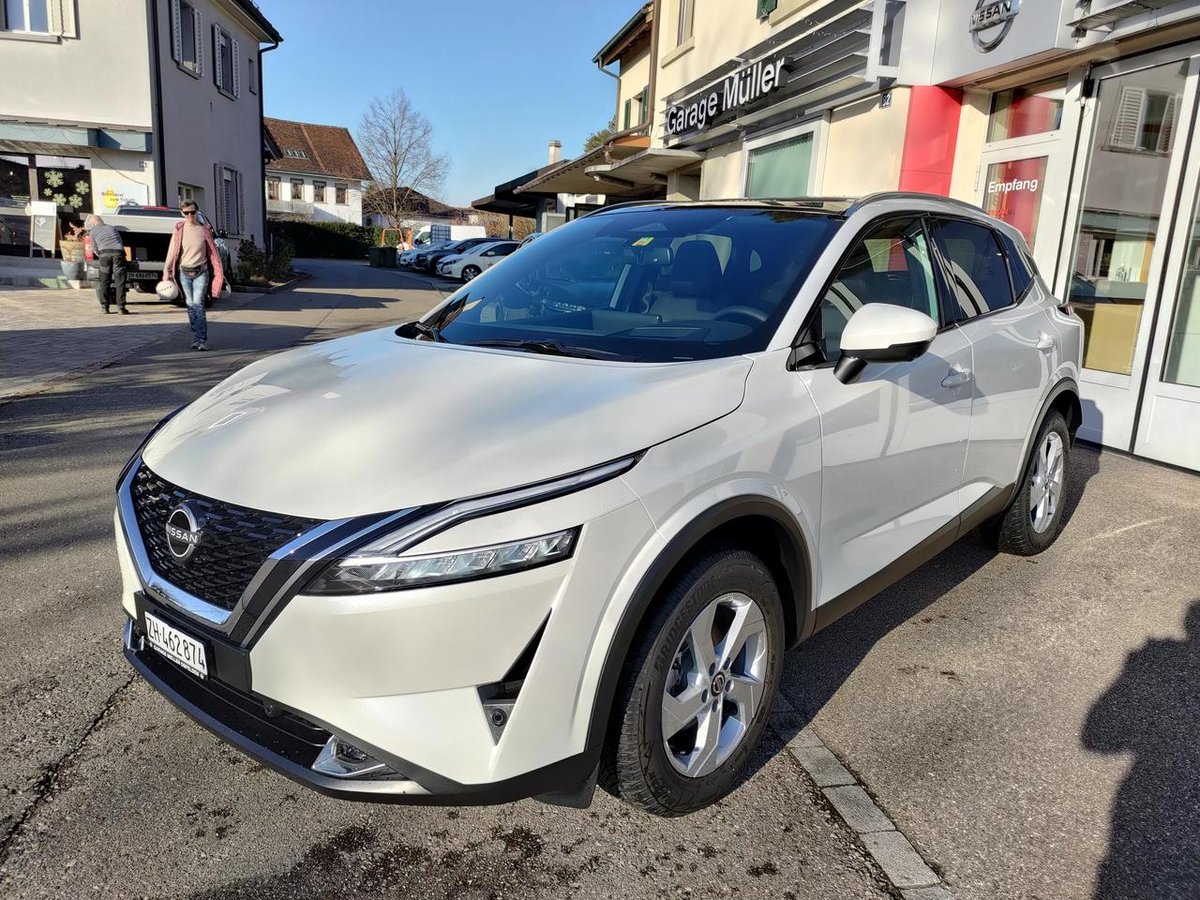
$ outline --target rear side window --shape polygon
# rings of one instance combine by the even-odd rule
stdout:
[[[1035,277],[1031,262],[1024,247],[1005,234],[1001,233],[1000,238],[1007,256],[1014,295],[1019,300]]]
[[[947,276],[953,297],[949,313],[957,322],[1010,306],[1014,301],[1013,285],[1010,280],[1007,262],[995,232],[987,227],[964,221],[948,220],[937,223],[934,233],[939,250],[947,265]]]

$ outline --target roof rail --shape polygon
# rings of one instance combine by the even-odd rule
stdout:
[[[973,212],[985,214],[980,206],[960,200],[936,194],[908,191],[885,191],[870,194],[860,198],[845,211],[845,216],[848,217],[869,204],[889,200],[930,200],[955,205]]]

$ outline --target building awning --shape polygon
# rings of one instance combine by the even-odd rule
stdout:
[[[526,184],[560,167],[562,163],[556,163],[527,173],[496,186],[492,194],[471,202],[471,207],[480,211],[531,218],[536,218],[540,210],[539,201],[546,197],[553,196],[554,192],[542,192],[518,193]]]
[[[64,155],[78,154],[80,150],[88,148],[150,152],[152,145],[152,134],[142,131],[101,125],[62,123],[34,123],[9,120],[1,120],[0,125],[0,150],[7,152],[32,152]]]
[[[704,154],[696,151],[681,149],[649,148],[633,155],[619,162],[608,165],[594,166],[586,170],[589,176],[601,177],[611,181],[624,182],[632,186],[644,187],[664,184],[666,173],[691,166],[704,159]]]
[[[649,145],[649,137],[640,135],[604,144],[581,156],[562,164],[517,187],[515,192],[519,195],[534,192],[580,194],[602,193],[607,195],[622,196],[627,186],[618,181],[610,182],[603,179],[601,171],[594,178],[588,171],[593,168],[608,166],[642,152]]]

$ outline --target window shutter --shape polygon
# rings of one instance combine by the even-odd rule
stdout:
[[[1131,86],[1123,86],[1121,91],[1113,121],[1109,144],[1115,148],[1133,150],[1139,146],[1139,136],[1143,125],[1146,93],[1144,89]]]
[[[170,9],[172,40],[172,58],[178,63],[182,61],[181,17],[179,0],[171,0]]]
[[[240,59],[239,52],[240,46],[239,41],[231,38],[230,42],[231,48],[230,52],[231,56],[231,69],[233,77],[232,92],[235,98],[240,96],[241,77],[240,76]]]
[[[221,38],[222,32],[220,26],[214,23],[212,27],[214,62],[214,81],[218,89],[224,89],[223,76],[223,72],[221,62]]]
[[[1157,152],[1166,153],[1170,152],[1179,103],[1181,99],[1179,95],[1172,95],[1167,99],[1157,143]]]
[[[623,118],[623,129],[628,130],[631,126],[631,112],[632,98],[625,100]]]
[[[235,180],[237,204],[237,220],[235,229],[231,229],[233,233],[240,235],[245,234],[246,230],[245,225],[245,199],[242,173],[238,172],[235,175]]]
[[[639,113],[639,125],[644,124],[648,121],[649,117],[648,100],[649,102],[649,89],[647,85],[640,94],[639,99],[640,108]]]
[[[203,47],[203,34],[202,15],[199,9],[193,7],[193,16],[195,40],[195,72],[197,76],[203,76],[203,60],[204,56]]]
[[[214,195],[215,199],[214,220],[216,229],[226,230],[226,207],[222,167],[218,162],[214,167]]]
[[[778,0],[757,0],[757,17],[761,19],[767,16],[777,8],[778,4]]]

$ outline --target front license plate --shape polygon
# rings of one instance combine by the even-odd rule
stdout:
[[[208,673],[205,647],[202,643],[147,612],[145,613],[146,637],[152,648],[178,665],[192,673],[203,678],[207,677]]]

